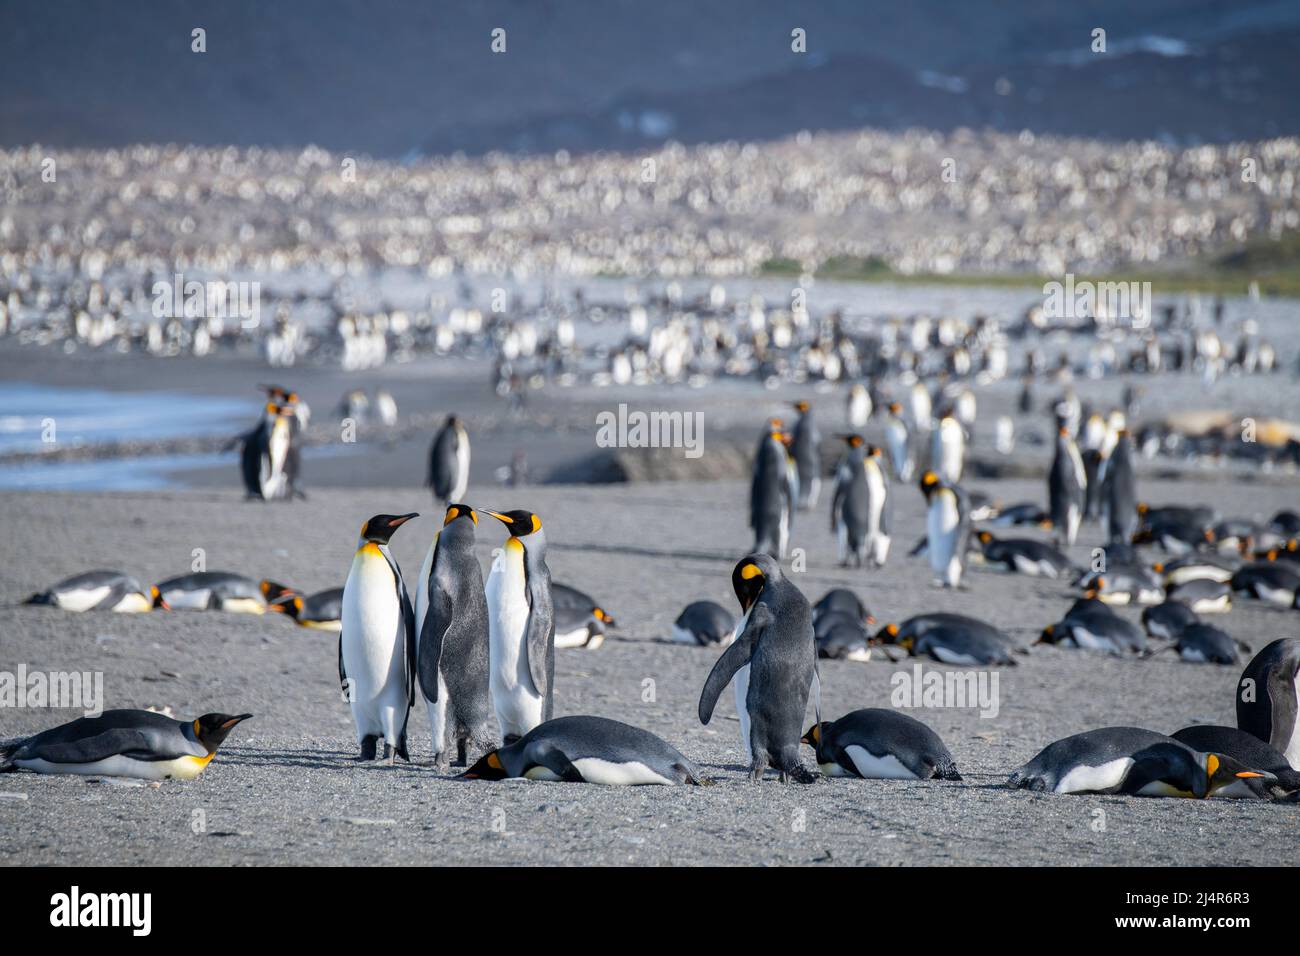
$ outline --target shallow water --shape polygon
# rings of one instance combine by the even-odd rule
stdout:
[[[252,414],[247,400],[178,393],[156,392],[143,393],[51,386],[33,383],[0,383],[0,453],[41,450],[55,444],[64,446],[127,441],[138,441],[228,433],[244,429]]]

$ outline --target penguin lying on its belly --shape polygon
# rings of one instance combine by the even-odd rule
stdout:
[[[556,582],[552,582],[552,594],[555,617],[555,647],[560,648],[584,647],[589,650],[597,649],[604,643],[606,627],[616,627],[614,619],[591,597],[575,588]]]
[[[1008,778],[1009,787],[1060,793],[1115,793],[1146,796],[1208,797],[1243,780],[1256,779],[1265,784],[1277,783],[1272,774],[1244,766],[1225,754],[1199,752],[1174,739],[1152,731],[1130,727],[1110,727],[1080,733],[1052,743]]]
[[[1262,778],[1242,778],[1238,784],[1231,784],[1217,792],[1218,796],[1261,797],[1279,797],[1300,790],[1300,772],[1291,767],[1283,754],[1246,731],[1230,727],[1210,725],[1194,725],[1175,732],[1172,737],[1197,751],[1208,753],[1223,753],[1242,764],[1272,774],[1276,779],[1276,785],[1267,785]]]
[[[981,620],[947,612],[936,612],[931,614],[918,615],[906,621],[902,625],[888,624],[877,633],[872,642],[885,647],[900,646],[913,657],[927,656],[942,663],[966,665],[993,665],[1018,666],[1011,654],[1012,641],[999,630]]]
[[[1036,643],[1096,651],[1118,656],[1143,652],[1148,648],[1142,630],[1117,614],[1096,597],[1095,591],[1088,591],[1084,598],[1077,600],[1059,623],[1045,627]]]
[[[0,747],[0,773],[23,769],[41,773],[117,776],[159,781],[169,779],[192,780],[202,773],[232,728],[253,715],[206,714],[194,721],[176,720],[152,711],[123,709],[106,711],[98,717],[84,717]]]
[[[1030,539],[997,539],[990,532],[981,531],[976,536],[986,563],[1002,566],[1008,571],[1034,576],[1044,576],[1054,579],[1065,576],[1075,570],[1068,558],[1057,549],[1043,542]]]
[[[614,785],[660,785],[699,784],[703,782],[697,767],[673,747],[647,731],[609,719],[591,716],[570,716],[549,720],[530,730],[514,743],[488,752],[460,778],[498,780],[509,778]]]
[[[172,609],[202,610],[207,609],[231,612],[262,614],[267,610],[268,594],[282,592],[284,587],[265,580],[260,582],[232,572],[204,571],[167,579],[156,585],[164,600]]]
[[[893,710],[878,708],[855,710],[836,721],[814,724],[800,741],[813,747],[822,773],[829,777],[852,776],[870,779],[932,779],[961,780],[955,761],[937,734],[918,720]]]
[[[724,645],[729,643],[734,635],[736,620],[728,611],[716,602],[704,600],[693,602],[685,607],[674,622],[670,637],[671,642],[702,645]]]
[[[144,588],[137,579],[118,571],[98,570],[72,576],[28,598],[24,603],[30,605],[47,605],[74,612],[97,610],[125,613],[144,613],[156,608],[170,609],[157,587]]]
[[[1183,628],[1169,645],[1146,652],[1146,656],[1172,649],[1178,652],[1182,660],[1193,663],[1233,664],[1238,662],[1238,651],[1250,652],[1250,646],[1232,637],[1221,629],[1199,622],[1195,622]]]

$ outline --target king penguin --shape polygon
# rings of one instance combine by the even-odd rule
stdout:
[[[421,570],[415,601],[418,679],[428,710],[435,766],[443,770],[450,764],[450,747],[455,743],[458,765],[466,764],[469,747],[482,751],[494,742],[491,727],[492,710],[489,686],[489,636],[487,607],[481,570],[474,549],[477,514],[469,505],[453,504],[446,511],[443,528],[435,534]]]
[[[940,419],[932,435],[931,466],[945,483],[954,484],[960,482],[964,467],[965,443],[965,435],[963,427],[951,411],[946,411]]]
[[[546,562],[546,539],[539,516],[524,510],[504,512],[482,511],[505,524],[511,536],[495,558],[486,586],[489,625],[490,683],[493,703],[505,744],[512,743],[552,716],[555,642],[555,623],[550,572]]]
[[[253,715],[206,714],[195,720],[177,720],[152,711],[123,709],[109,710],[96,717],[84,717],[0,747],[0,773],[23,769],[43,773],[115,776],[158,781],[170,779],[192,780],[201,774],[233,727]]]
[[[847,448],[837,468],[831,511],[831,530],[837,537],[840,565],[847,566],[851,561],[860,568],[865,560],[873,568],[882,567],[887,559],[890,542],[890,514],[888,504],[889,482],[882,466],[880,448],[865,444],[859,435],[843,435]]]
[[[1291,766],[1300,771],[1300,653],[1300,638],[1281,638],[1264,647],[1250,662],[1243,672],[1237,687],[1236,711],[1238,727],[1252,734],[1286,756]]]
[[[933,779],[962,780],[952,755],[936,733],[920,721],[894,710],[882,708],[868,708],[854,711],[835,721],[814,724],[803,737],[802,742],[814,747],[819,767],[825,776],[913,780]]]
[[[887,409],[888,413],[885,425],[885,443],[895,478],[900,481],[910,481],[914,470],[914,453],[910,437],[910,427],[902,415],[902,406],[897,402],[892,402]]]
[[[1049,512],[1058,546],[1063,548],[1074,544],[1084,513],[1086,490],[1086,473],[1077,447],[1067,428],[1059,427],[1055,454],[1049,474],[1048,488]]]
[[[591,716],[568,716],[546,721],[531,730],[514,743],[488,753],[463,775],[463,779],[499,780],[508,778],[610,785],[665,785],[700,784],[702,780],[698,768],[672,746],[648,731],[609,719]]]
[[[821,437],[814,419],[811,404],[804,399],[794,403],[794,407],[801,415],[794,429],[790,449],[798,473],[798,509],[806,511],[815,508],[819,498],[821,482],[821,464],[819,450]]]
[[[733,678],[742,740],[750,760],[750,779],[757,784],[769,764],[779,771],[782,783],[791,778],[800,783],[812,783],[817,778],[800,763],[799,747],[802,723],[811,687],[817,679],[816,646],[809,603],[796,586],[784,577],[776,560],[767,554],[755,553],[741,560],[733,570],[732,583],[743,613],[734,641],[715,663],[702,690],[698,711],[702,724],[708,725],[721,692]]]
[[[1136,481],[1133,464],[1132,445],[1127,430],[1122,429],[1117,432],[1116,441],[1105,467],[1100,500],[1100,507],[1110,542],[1129,542],[1138,528]]]
[[[755,457],[750,500],[750,524],[755,536],[754,551],[767,553],[780,561],[785,557],[792,520],[792,512],[796,493],[787,461],[785,436],[781,431],[782,424],[779,419],[770,419],[767,430],[761,440]]]
[[[450,415],[436,437],[430,451],[428,478],[427,483],[436,498],[445,506],[461,501],[468,487],[470,459],[470,446],[467,431],[458,416]]]
[[[729,611],[713,601],[701,600],[688,604],[674,622],[670,635],[671,642],[705,646],[712,645],[725,645],[733,637],[736,621]]]
[[[1059,793],[1116,793],[1147,796],[1171,796],[1205,798],[1244,779],[1269,779],[1272,775],[1246,768],[1226,755],[1200,752],[1163,734],[1134,727],[1108,727],[1077,734],[1054,742],[1011,774],[1007,784],[1011,787]]]
[[[398,516],[383,514],[374,516],[364,524],[343,593],[339,661],[340,680],[352,710],[362,760],[375,760],[378,738],[384,737],[384,758],[392,763],[397,755],[409,761],[406,732],[409,713],[414,698],[416,638],[414,612],[399,567],[387,548],[391,536],[401,525],[419,514],[412,513]]]
[[[963,490],[958,486],[943,482],[934,471],[925,471],[920,481],[920,487],[927,503],[927,529],[926,550],[936,584],[952,588],[959,588],[966,560],[970,531],[969,502]]]
[[[119,571],[98,570],[75,575],[59,582],[44,591],[31,595],[24,603],[30,605],[47,605],[74,612],[82,612],[95,610],[125,613],[144,613],[156,608],[170,609],[157,587],[144,588],[136,578]]]

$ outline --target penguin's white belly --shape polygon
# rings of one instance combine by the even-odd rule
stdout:
[[[1075,626],[1071,632],[1071,637],[1076,647],[1080,649],[1111,652],[1116,649],[1115,643],[1109,638],[1102,635],[1095,635],[1085,629]]]
[[[949,493],[940,492],[935,495],[927,514],[928,550],[932,571],[947,583],[955,585],[960,576],[961,555],[956,554],[956,541],[959,516],[955,497]]]
[[[1013,554],[1013,563],[1017,572],[1032,576],[1039,576],[1043,574],[1043,565],[1039,562],[1029,558],[1021,554]]]
[[[1168,584],[1182,584],[1192,580],[1207,579],[1222,583],[1228,582],[1232,576],[1232,572],[1213,566],[1199,566],[1194,565],[1176,569],[1168,574]]]
[[[56,606],[62,609],[74,612],[84,612],[96,606],[109,595],[111,588],[106,585],[101,587],[60,592],[56,592],[55,599]]]
[[[470,455],[467,436],[463,432],[459,435],[458,450],[456,457],[456,476],[450,497],[451,503],[457,503],[462,500],[467,489],[469,477]]]
[[[1231,604],[1230,595],[1226,593],[1214,598],[1208,598],[1193,602],[1192,606],[1192,610],[1198,613],[1218,613],[1230,610]]]
[[[639,761],[619,762],[608,761],[600,758],[589,757],[571,761],[587,783],[607,785],[631,786],[646,785],[673,785],[671,781]]]
[[[163,593],[163,598],[173,610],[202,610],[208,608],[211,598],[211,588],[201,588],[194,590],[185,591],[179,590],[171,590]]]
[[[1180,790],[1164,781],[1153,781],[1142,786],[1136,793],[1141,796],[1174,797],[1193,797],[1190,792]]]
[[[1105,791],[1119,786],[1124,780],[1135,761],[1130,757],[1124,757],[1096,766],[1079,765],[1070,770],[1058,783],[1054,789],[1057,794]]]
[[[152,603],[143,595],[137,592],[124,595],[111,609],[115,613],[143,613],[152,610]]]
[[[1289,740],[1279,743],[1285,743],[1285,746],[1279,746],[1292,768],[1300,771],[1300,716],[1298,716],[1296,724],[1291,728]],[[1300,715],[1300,677],[1293,682],[1293,691],[1296,698],[1293,713]]]
[[[753,756],[750,735],[750,727],[751,721],[747,706],[747,700],[750,672],[750,665],[746,664],[735,672],[733,682],[736,708],[739,721],[740,733],[747,761],[752,760]]]
[[[563,633],[557,632],[555,636],[555,647],[560,648],[574,648],[586,646],[590,636],[588,626],[585,624],[577,628]]]
[[[53,763],[40,758],[16,760],[15,764],[21,768],[44,774],[68,774],[125,777],[158,781],[168,779],[191,780],[199,776],[205,768],[210,758],[185,756],[170,760],[151,761],[139,760],[119,754],[93,762],[81,763]]]
[[[1194,663],[1204,663],[1207,659],[1205,655],[1201,650],[1194,648],[1185,648],[1180,651],[1180,656],[1183,661]]]
[[[237,598],[223,599],[220,604],[221,610],[234,613],[241,613],[262,614],[266,612],[266,605],[253,598]]]
[[[1257,596],[1265,602],[1284,607],[1290,607],[1294,600],[1295,592],[1285,588],[1276,588],[1261,584],[1257,584],[1255,588]]]
[[[394,577],[386,559],[378,550],[367,546],[357,554],[343,595],[342,618],[342,652],[353,712],[359,736],[382,735],[391,744],[395,744],[402,725],[398,711],[406,712],[405,653],[405,628]]]
[[[915,780],[919,778],[892,754],[874,755],[860,745],[848,745],[844,749],[861,776],[870,779],[890,779]]]
[[[670,640],[675,643],[698,645],[705,643],[699,640],[693,632],[676,624],[671,627],[670,636]]]
[[[957,652],[941,645],[931,645],[930,650],[931,654],[942,663],[960,665],[974,665],[980,663],[977,659],[970,655]]]
[[[503,735],[522,735],[542,722],[543,698],[534,688],[529,670],[525,641],[530,610],[526,596],[526,579],[522,546],[512,539],[501,551],[494,564],[485,588],[489,612],[490,662],[490,684],[493,702]]]

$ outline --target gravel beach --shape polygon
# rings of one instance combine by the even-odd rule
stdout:
[[[1040,646],[998,674],[998,716],[982,718],[975,708],[912,710],[944,738],[966,779],[962,782],[821,781],[812,786],[748,783],[729,691],[707,728],[694,715],[699,692],[717,652],[664,643],[673,618],[691,599],[710,598],[734,609],[728,574],[749,545],[742,483],[721,481],[608,486],[546,486],[507,491],[472,484],[468,498],[476,506],[535,509],[547,526],[553,576],[593,593],[620,623],[602,649],[557,651],[555,713],[608,715],[656,732],[699,763],[715,785],[701,788],[614,788],[556,783],[466,782],[442,777],[429,766],[428,725],[421,702],[412,714],[412,765],[358,765],[350,716],[337,691],[335,636],[301,629],[282,617],[182,611],[144,615],[74,614],[17,603],[65,575],[96,567],[121,568],[149,581],[189,570],[195,548],[203,548],[208,567],[279,579],[308,591],[342,584],[360,523],[375,512],[424,512],[394,537],[394,552],[409,576],[416,572],[434,526],[428,496],[417,489],[318,490],[293,505],[244,503],[235,491],[202,489],[97,495],[5,493],[0,498],[7,533],[0,543],[0,668],[103,672],[105,707],[167,706],[183,717],[210,711],[252,712],[197,781],[152,787],[75,777],[14,774],[0,777],[0,860],[10,864],[937,864],[1094,865],[1278,864],[1278,847],[1300,847],[1299,805],[1030,794],[1001,788],[1007,773],[1053,739],[1094,727],[1127,723],[1169,732],[1196,720],[1233,724],[1233,688],[1241,667],[1183,664],[1172,656],[1121,661]],[[1068,585],[972,568],[960,593],[933,589],[924,560],[905,557],[924,525],[919,493],[896,487],[896,548],[886,569],[873,573],[837,569],[824,507],[798,517],[791,545],[807,549],[807,571],[791,576],[812,601],[836,584],[855,587],[882,622],[941,608],[984,616],[1027,644],[1069,604]],[[1223,480],[1141,483],[1142,497],[1156,503],[1204,501],[1229,514],[1267,515],[1294,502],[1281,486],[1244,486]],[[889,706],[892,675],[915,664],[877,658],[865,663],[822,661],[823,707],[828,720],[860,706]],[[1294,631],[1295,615],[1245,602],[1213,621],[1256,648]],[[0,715],[0,738],[21,736],[79,715],[74,710],[6,709]],[[1044,497],[1042,483],[1006,480],[980,487],[1006,502]],[[483,525],[478,550],[486,571],[499,532]],[[1089,528],[1071,555],[1082,564],[1098,534]]]

